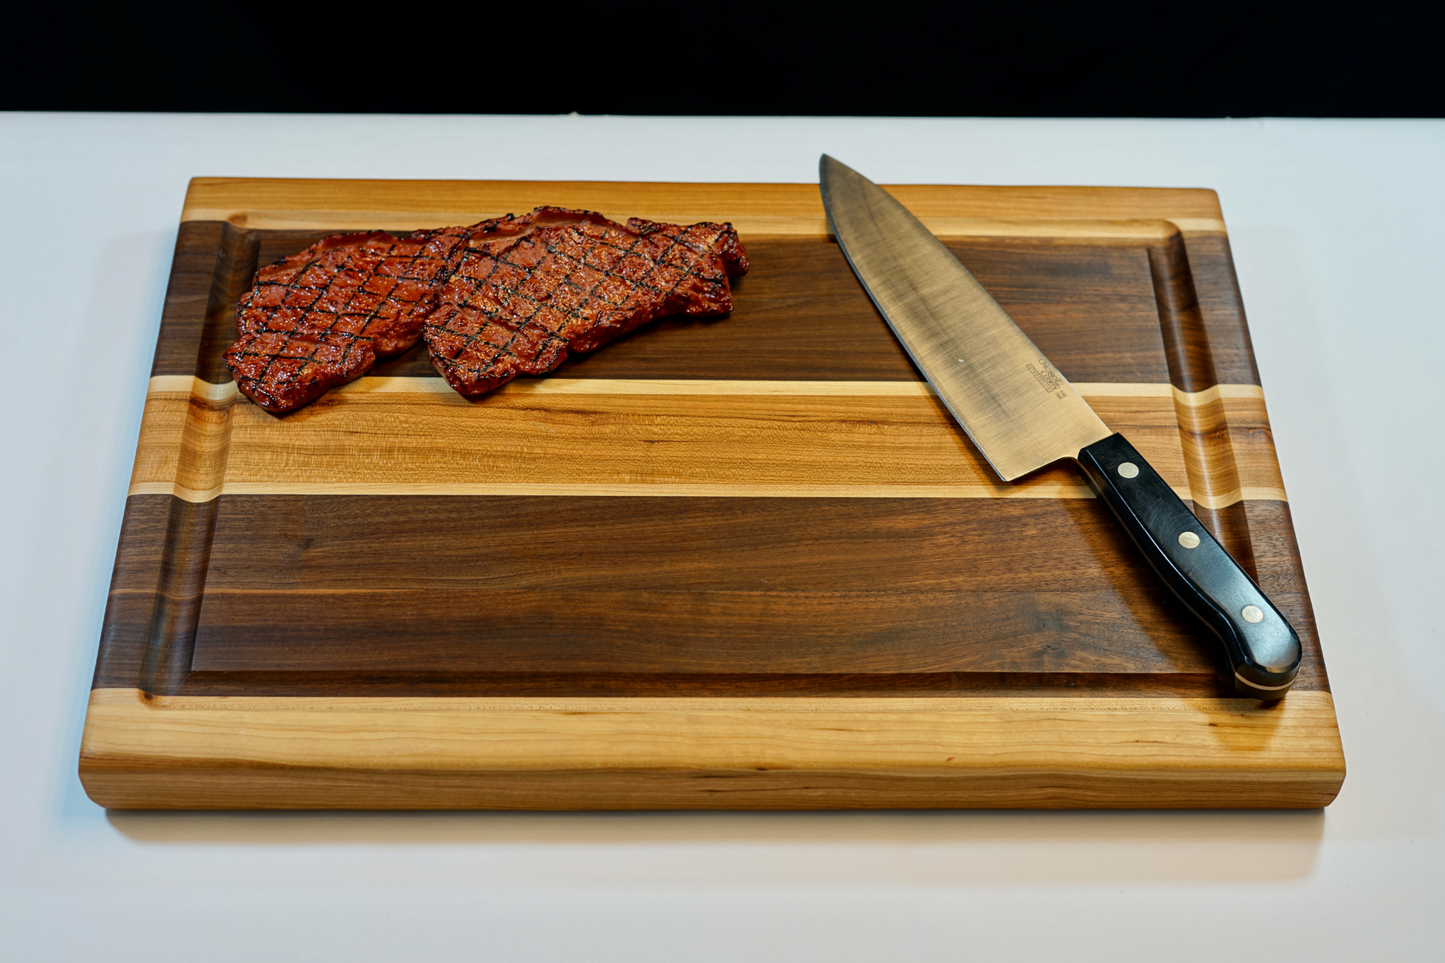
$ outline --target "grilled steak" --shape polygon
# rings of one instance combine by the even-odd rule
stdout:
[[[298,253],[258,270],[253,288],[238,302],[236,320],[239,338],[224,355],[239,390],[265,409],[280,414],[307,404],[332,387],[354,379],[369,370],[377,358],[407,350],[420,338],[422,319],[437,306],[438,278],[445,276],[447,262],[468,234],[468,228],[444,228],[399,239],[383,232],[331,236]]]
[[[623,226],[594,213],[542,207],[529,214],[416,233],[399,239],[384,232],[332,236],[261,269],[236,308],[238,339],[224,355],[240,391],[271,413],[283,414],[308,404],[332,387],[360,377],[381,357],[407,350],[424,334],[434,363],[452,387],[468,397],[485,393],[521,374],[541,374],[554,368],[572,352],[587,352],[655,318],[675,313],[711,317],[731,311],[730,278],[747,272],[747,257],[732,226],[704,223],[686,227],[632,218]]]
[[[435,311],[423,320],[423,332],[434,364],[454,389],[466,396],[482,395],[521,374],[537,375],[553,369],[572,352],[587,352],[656,318],[672,314],[713,317],[732,310],[729,277],[740,276],[749,268],[744,250],[730,224],[699,223],[686,227],[632,218],[623,226],[591,212],[541,207],[526,215],[504,217],[476,225],[458,254]]]

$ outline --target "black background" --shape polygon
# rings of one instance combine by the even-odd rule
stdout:
[[[354,4],[274,3],[264,7],[171,2],[95,9],[62,2],[7,15],[6,63],[0,108],[58,110],[795,115],[1209,117],[1236,116],[1445,117],[1445,21],[1438,2],[1420,10],[1399,4],[968,3],[954,2],[628,4],[613,2],[580,6],[544,2],[458,5],[416,2],[380,8]]]

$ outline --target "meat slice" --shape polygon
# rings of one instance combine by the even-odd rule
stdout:
[[[330,331],[304,335],[275,331],[264,331],[243,336],[228,349],[224,357],[240,391],[263,408],[276,414],[284,414],[308,404],[332,387],[355,379],[373,366],[376,357],[370,340]]]
[[[239,300],[236,316],[239,339],[224,355],[239,390],[265,409],[280,414],[307,404],[332,387],[354,379],[369,370],[377,358],[409,349],[420,337],[423,319],[435,309],[440,286],[450,260],[471,229],[457,227],[419,232],[400,239],[384,232],[331,236],[259,270],[252,289]]]
[[[716,316],[732,310],[730,279],[748,271],[747,256],[731,224],[702,223],[684,227],[632,218],[624,226],[592,212],[540,207],[529,214],[499,218],[476,226],[455,260],[435,311],[423,320],[423,334],[436,367],[454,389],[467,397],[485,393],[522,374],[537,375],[553,369],[571,353],[587,352],[654,319],[667,315]]]

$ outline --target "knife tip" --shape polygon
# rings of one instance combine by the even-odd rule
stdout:
[[[835,178],[841,173],[851,170],[831,155],[824,153],[819,156],[819,176],[820,184],[827,182],[831,176]]]

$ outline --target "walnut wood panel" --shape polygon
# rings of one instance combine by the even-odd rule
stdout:
[[[475,692],[506,693],[512,685],[553,692],[748,691],[753,684],[807,691],[972,690],[1005,686],[1103,691],[1145,688],[1201,694],[1231,691],[1213,640],[1152,579],[1094,500],[571,498],[228,496],[200,505],[151,495],[137,500],[135,533],[147,539],[127,554],[158,553],[192,530],[194,572],[167,569],[164,614],[120,608],[157,591],[143,573],[119,572],[97,684],[170,692],[336,685],[394,690],[408,682]],[[1287,573],[1298,569],[1285,505],[1260,501],[1249,523],[1261,581],[1299,629],[1306,650],[1298,688],[1326,686],[1307,598]]]
[[[759,807],[977,805],[1325,805],[1344,772],[1328,685],[1217,198],[1211,192],[1073,188],[892,188],[969,266],[1109,423],[1125,431],[1297,625],[1306,653],[1295,693],[1274,708],[1233,700],[1215,642],[1159,587],[1073,471],[1052,468],[1015,487],[997,482],[915,372],[827,235],[815,186],[196,180],[187,199],[160,331],[82,749],[82,781],[98,801],[125,806]],[[733,220],[753,259],[728,319],[655,323],[555,373],[468,403],[444,389],[421,348],[382,362],[369,376],[282,420],[238,397],[220,358],[232,335],[234,302],[258,267],[339,228],[405,229],[459,222],[547,203],[670,220]]]
[[[735,310],[724,320],[673,319],[650,325],[594,354],[568,360],[557,373],[558,377],[813,380],[921,380],[830,239],[765,237],[747,239],[752,271],[735,285]],[[1150,253],[1164,242],[1004,237],[947,241],[1072,382],[1170,382]],[[153,375],[198,375],[210,381],[230,381],[220,356],[232,339],[234,302],[258,266],[305,247],[325,232],[238,231],[230,225],[189,223],[181,226],[165,328],[187,332],[164,337]],[[423,346],[380,363],[376,375],[436,376]],[[1256,384],[1252,369],[1219,371],[1219,380]],[[1170,327],[1204,339],[1201,320],[1192,317]],[[1167,248],[1166,258],[1183,256],[1178,245]],[[211,292],[202,303],[199,289]]]

